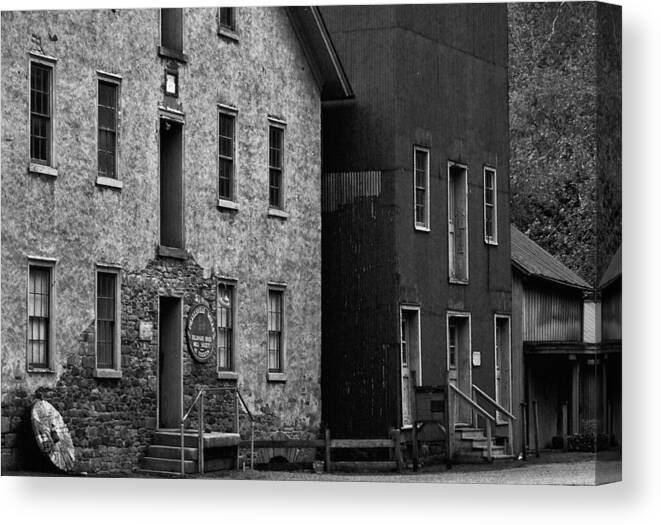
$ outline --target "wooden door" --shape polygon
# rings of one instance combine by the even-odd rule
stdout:
[[[401,371],[401,383],[402,401],[401,405],[402,413],[402,426],[408,426],[412,424],[411,405],[411,395],[410,390],[411,386],[410,365],[411,324],[410,319],[405,311],[401,311],[401,341],[400,345]]]
[[[469,318],[462,316],[450,316],[448,319],[447,345],[448,344],[448,381],[469,397],[471,397],[472,381],[470,349]],[[455,415],[455,422],[460,423],[471,424],[471,410],[467,403],[458,399],[456,404],[457,408]]]

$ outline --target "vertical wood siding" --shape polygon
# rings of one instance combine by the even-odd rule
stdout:
[[[621,304],[622,300],[621,289],[621,280],[617,283],[605,290],[602,296],[602,338],[604,341],[613,340],[621,340],[622,336],[622,330],[621,321],[622,311]]]
[[[523,340],[528,341],[582,341],[582,297],[580,291],[568,290],[564,288],[535,283],[525,287],[524,295],[523,314],[524,321],[523,332]]]

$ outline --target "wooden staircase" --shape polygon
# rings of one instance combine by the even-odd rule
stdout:
[[[488,439],[483,429],[469,426],[464,424],[457,424],[455,427],[455,460],[461,462],[479,462],[488,460]],[[492,460],[500,460],[511,459],[515,457],[507,453],[504,445],[497,445],[494,438],[491,438],[491,454]]]
[[[157,430],[154,434],[153,443],[149,447],[147,455],[142,459],[142,468],[137,471],[144,474],[164,476],[181,476],[181,436],[179,431],[174,429]],[[236,433],[207,432],[203,434],[204,460],[204,472],[233,469],[237,467],[238,455],[238,449],[240,441],[240,435]],[[192,474],[199,472],[199,437],[197,431],[185,431],[184,436],[184,474]]]

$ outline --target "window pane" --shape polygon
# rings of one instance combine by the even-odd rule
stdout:
[[[178,51],[183,51],[183,22],[182,9],[178,8],[165,8],[160,10],[161,12],[161,42],[162,46]]]

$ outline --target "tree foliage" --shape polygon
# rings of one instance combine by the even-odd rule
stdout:
[[[509,3],[510,105],[510,164],[512,221],[525,233],[589,282],[594,283],[598,277],[597,249],[599,232],[597,217],[601,203],[600,181],[601,173],[598,154],[599,128],[597,119],[600,89],[597,79],[598,18],[596,3]],[[618,200],[617,188],[609,193],[609,198]],[[615,221],[609,216],[610,222],[620,223],[619,214]]]

